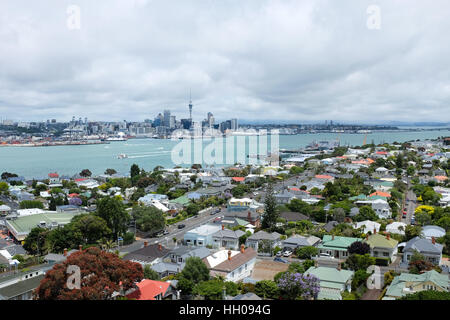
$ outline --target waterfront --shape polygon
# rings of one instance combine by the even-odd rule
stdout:
[[[91,170],[93,174],[102,174],[106,168],[113,168],[123,174],[128,174],[131,165],[135,163],[148,171],[159,165],[169,168],[174,166],[171,157],[172,148],[181,141],[176,141],[160,139],[131,139],[124,142],[114,142],[104,145],[55,146],[32,148],[8,147],[0,148],[0,170],[16,173],[27,178],[34,178],[45,177],[50,172],[57,172],[62,175],[73,175],[87,168]],[[365,135],[360,134],[319,133],[317,134],[283,135],[279,136],[279,148],[284,149],[297,149],[305,146],[315,140],[319,141],[326,140],[334,141],[339,140],[342,145],[362,145]],[[390,143],[395,141],[400,142],[415,140],[432,139],[444,136],[450,136],[450,130],[437,130],[435,131],[420,131],[394,132],[390,131],[376,132],[367,135],[366,143]],[[126,154],[129,158],[121,159],[116,158],[120,154]],[[246,154],[248,154],[248,139],[246,139]],[[209,144],[210,140],[203,143]]]

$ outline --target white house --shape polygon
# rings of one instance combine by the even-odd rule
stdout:
[[[402,222],[394,222],[392,223],[387,225],[386,228],[386,232],[396,234],[404,235],[407,224]]]
[[[249,248],[245,249],[244,245],[241,245],[240,251],[224,250],[218,251],[203,259],[209,270],[212,277],[219,276],[223,276],[226,281],[238,282],[250,276],[255,265],[257,253],[253,248]]]
[[[354,225],[355,230],[356,229],[363,228],[363,233],[367,234],[369,231],[373,234],[375,229],[377,233],[378,232],[379,232],[381,224],[378,223],[370,220],[364,220],[366,221],[358,222]]]

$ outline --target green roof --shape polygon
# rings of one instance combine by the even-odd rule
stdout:
[[[379,199],[387,201],[387,197],[379,196],[380,195],[376,195],[368,197],[369,200],[379,200]]]
[[[352,197],[349,198],[350,201],[361,200],[367,200],[367,196],[363,194],[360,194],[360,195]]]
[[[380,248],[389,248],[391,249],[396,247],[398,243],[398,241],[392,238],[388,240],[385,236],[378,233],[370,236],[369,236],[368,240],[365,240],[366,243],[370,245],[371,248],[377,247]]]
[[[323,291],[321,290],[318,295],[317,299],[320,300],[342,300],[342,296],[341,296],[340,292]]]
[[[323,235],[323,243],[317,247],[320,249],[345,250],[353,243],[357,241],[361,241],[361,239],[359,238],[355,238],[339,236],[334,236],[334,241],[332,235]]]
[[[341,289],[343,284],[347,283],[347,282],[353,275],[355,271],[345,270],[339,270],[335,268],[327,267],[310,267],[305,273],[306,275],[311,274],[315,276],[320,279],[321,287],[336,288]]]
[[[406,282],[428,282],[428,281],[432,282],[438,286],[445,289],[449,287],[450,284],[448,276],[449,275],[441,274],[434,270],[432,270],[422,273],[424,274],[418,274],[402,273],[401,275],[394,278],[391,284],[388,288],[386,292],[386,296],[401,297],[405,295],[403,291]]]
[[[241,226],[245,226],[249,224],[249,222],[245,220],[239,218],[235,218],[235,221]]]
[[[57,225],[64,225],[69,223],[73,217],[80,213],[58,213],[49,211],[51,212],[48,212],[21,217],[14,220],[7,220],[7,225],[10,230],[19,241],[24,239],[20,236],[25,236],[42,221],[45,221],[47,225],[51,225],[53,221],[59,224]]]
[[[183,205],[187,205],[190,201],[190,200],[186,195],[182,195],[184,196],[181,196],[175,199],[168,201],[171,203],[173,203]]]

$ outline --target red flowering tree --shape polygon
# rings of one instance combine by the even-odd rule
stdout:
[[[34,300],[106,300],[111,298],[114,292],[125,291],[133,287],[134,283],[140,281],[143,277],[143,270],[140,264],[120,259],[117,255],[103,251],[96,247],[92,247],[82,251],[76,252],[72,254],[61,264],[55,265],[52,270],[48,271],[38,287],[34,292]],[[79,267],[80,273],[79,289],[72,289],[73,278],[74,280],[73,266]]]

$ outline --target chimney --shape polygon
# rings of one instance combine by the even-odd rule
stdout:
[[[222,224],[222,230],[224,230],[224,224]]]
[[[158,244],[158,250],[161,251],[162,251],[162,246],[159,242]]]
[[[252,212],[248,211],[248,215],[247,218],[249,223],[253,222],[252,221],[251,217],[251,213]]]
[[[82,251],[82,245],[79,245],[79,251]]]
[[[332,240],[335,240],[335,235],[333,234],[332,236]]]
[[[387,240],[390,240],[390,235],[388,232],[386,235]]]
[[[147,247],[148,245],[148,241],[144,241],[144,247]]]
[[[434,236],[433,236],[431,240],[432,240],[432,243],[433,245],[436,244],[436,240]]]
[[[337,269],[337,270],[341,271],[341,263],[339,263]]]
[[[67,249],[64,249],[64,252],[63,254],[66,258],[67,256]]]
[[[245,251],[245,245],[243,244],[241,244],[240,251],[242,253],[246,252]]]
[[[231,260],[231,255],[232,253],[230,249],[228,252],[228,260]]]

